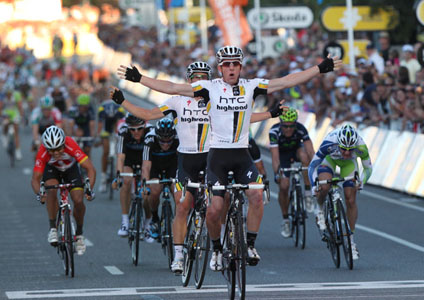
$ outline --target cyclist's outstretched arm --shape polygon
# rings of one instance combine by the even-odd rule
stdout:
[[[194,95],[191,84],[179,84],[164,80],[160,80],[148,77],[139,73],[138,69],[134,66],[131,68],[121,65],[116,72],[121,79],[125,79],[133,82],[137,82],[147,87],[160,92],[172,95],[179,95],[191,97],[194,97]]]
[[[268,86],[267,93],[269,94],[282,89],[289,88],[301,84],[310,80],[321,73],[326,73],[335,70],[339,69],[342,65],[342,61],[338,59],[338,57],[331,58],[330,54],[326,59],[325,59],[318,65],[312,67],[300,72],[290,74],[280,78],[275,79],[271,79]]]
[[[284,106],[283,103],[285,102],[284,98],[282,101],[281,99],[279,106],[276,107],[266,112],[254,113],[253,112],[250,121],[250,123],[253,123],[265,120],[276,117],[286,112],[289,108],[288,106]]]
[[[158,119],[164,117],[164,115],[157,106],[149,110],[135,105],[128,101],[123,101],[122,106],[132,114],[142,119],[147,121],[150,120]]]

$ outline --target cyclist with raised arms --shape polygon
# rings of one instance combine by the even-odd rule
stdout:
[[[118,186],[122,185],[120,192],[120,199],[122,215],[122,221],[120,229],[118,231],[118,235],[122,237],[128,236],[129,220],[129,210],[131,198],[131,188],[134,181],[133,177],[124,177],[122,183],[118,173],[133,173],[136,166],[142,167],[143,161],[143,151],[146,133],[150,130],[151,126],[146,127],[146,121],[131,114],[127,114],[124,124],[120,127],[117,148],[117,167],[116,167],[118,176],[114,181],[112,185],[115,189]],[[142,204],[144,204],[146,219],[150,217],[150,210],[147,201]],[[149,230],[149,222],[145,224],[145,230]],[[150,243],[154,240],[145,239]]]
[[[341,65],[341,61],[327,58],[319,65],[298,73],[294,73],[282,78],[268,80],[259,78],[249,80],[240,78],[243,57],[243,53],[240,48],[232,46],[226,46],[219,49],[216,55],[219,70],[223,77],[209,81],[204,80],[189,84],[178,84],[167,81],[158,80],[141,75],[136,67],[128,68],[121,66],[118,70],[118,75],[128,80],[140,83],[159,92],[182,95],[190,97],[201,97],[206,103],[210,118],[211,138],[211,147],[208,155],[207,168],[207,180],[214,184],[226,184],[228,171],[234,171],[234,178],[236,182],[244,184],[253,183],[259,178],[259,174],[247,150],[248,146],[249,124],[251,120],[252,110],[256,97],[262,95],[300,84],[321,73],[332,71],[334,67]],[[207,211],[207,223],[214,250],[210,264],[211,269],[218,271],[222,270],[222,247],[220,239],[221,224],[220,220],[224,206],[224,191],[214,191],[212,202]],[[247,218],[248,263],[255,266],[260,258],[254,246],[263,214],[262,190],[247,190],[246,194],[249,201],[249,208]],[[276,117],[282,112],[278,109],[271,112],[271,117]]]
[[[372,165],[367,146],[362,138],[352,126],[348,124],[329,133],[325,138],[311,161],[308,171],[309,178],[311,182],[316,182],[313,180],[327,180],[332,178],[335,174],[336,165],[340,167],[340,177],[352,176],[359,171],[358,166],[357,157],[361,158],[361,162],[363,167],[363,171],[361,175],[359,184],[355,184],[353,180],[344,182],[343,186],[346,204],[348,221],[352,232],[351,238],[352,252],[352,258],[356,260],[359,259],[359,253],[353,238],[358,212],[356,201],[356,192],[367,182],[371,175],[372,171]],[[323,209],[323,204],[331,186],[329,185],[323,185],[317,192],[314,186],[313,190],[317,195],[317,208],[316,212],[317,220],[317,224],[320,230],[326,230],[325,219]]]
[[[76,223],[76,238],[75,249],[78,255],[82,255],[86,249],[83,235],[83,226],[86,207],[83,201],[84,192],[83,190],[84,184],[78,164],[86,170],[90,183],[90,187],[91,193],[86,195],[87,200],[92,201],[94,197],[93,189],[96,177],[96,172],[92,163],[88,157],[71,137],[67,137],[62,129],[56,126],[50,126],[44,132],[42,136],[42,143],[37,154],[31,182],[32,187],[35,193],[41,197],[40,201],[43,203],[47,200],[47,210],[49,219],[50,229],[48,235],[48,242],[53,245],[57,245],[58,237],[56,225],[56,216],[59,209],[57,195],[57,189],[51,189],[47,191],[47,195],[40,194],[40,180],[44,181],[46,185],[53,185],[61,183],[73,183],[77,186],[71,189],[70,193],[74,206],[73,213]]]
[[[205,171],[207,155],[209,148],[210,139],[209,118],[206,109],[206,104],[202,101],[197,101],[192,98],[181,96],[173,96],[167,100],[161,105],[150,110],[133,105],[129,101],[125,101],[123,105],[127,110],[147,120],[162,118],[170,112],[176,121],[175,129],[179,138],[178,155],[178,165],[177,178],[179,182],[177,183],[174,195],[176,207],[175,217],[173,221],[173,239],[175,254],[174,260],[171,266],[171,270],[175,273],[181,273],[183,269],[183,245],[186,232],[186,222],[189,211],[192,206],[193,196],[195,189],[190,188],[187,190],[184,203],[179,203],[182,196],[181,187],[187,177],[194,182],[198,182],[198,175],[201,170]],[[211,67],[205,62],[198,61],[192,63],[187,67],[186,76],[187,80],[191,83],[201,80],[210,80],[212,72]],[[124,97],[121,91],[116,90],[112,95],[117,95]]]
[[[100,192],[106,192],[107,188],[106,186],[107,178],[106,174],[107,170],[108,159],[110,151],[110,139],[113,138],[117,128],[117,121],[125,117],[125,110],[110,99],[105,99],[101,104],[98,109],[98,134],[100,137],[103,150],[102,154],[101,163],[101,179],[99,189]]]
[[[164,179],[163,175],[167,178],[176,178],[177,164],[177,149],[179,145],[179,141],[173,121],[166,117],[161,119],[156,123],[156,127],[146,135],[143,153],[142,179]],[[162,184],[152,184],[148,190],[149,195],[148,199],[152,215],[152,220],[150,228],[150,236],[155,239],[159,238],[160,222],[158,213],[159,201],[159,197],[162,190]]]
[[[282,214],[283,220],[281,224],[281,234],[284,238],[288,238],[291,234],[288,216],[290,177],[290,172],[284,172],[281,177],[280,168],[289,168],[292,162],[296,161],[300,161],[304,167],[308,166],[315,152],[307,130],[301,123],[297,122],[298,114],[295,109],[290,108],[287,112],[280,116],[280,122],[272,126],[269,132],[270,146],[270,150],[272,158],[272,165],[274,173],[274,180],[279,186],[279,193],[278,198]],[[311,186],[306,172],[304,173],[305,189],[305,204],[307,212],[312,212],[313,208],[313,201],[311,191]]]

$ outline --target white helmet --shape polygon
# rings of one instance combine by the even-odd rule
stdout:
[[[65,142],[65,135],[64,131],[60,128],[56,126],[52,126],[48,127],[44,132],[42,136],[42,141],[44,146],[48,149],[55,149],[61,147]]]
[[[212,75],[212,69],[206,62],[198,61],[190,64],[187,68],[187,72],[186,76],[188,80],[194,73],[205,73],[208,75],[208,79],[210,80]]]
[[[216,54],[216,58],[219,65],[225,60],[230,60],[242,62],[244,56],[242,51],[241,48],[234,46],[224,46],[219,49]]]
[[[355,147],[358,141],[358,136],[357,132],[350,124],[346,124],[341,127],[337,135],[337,139],[339,146],[349,149]]]

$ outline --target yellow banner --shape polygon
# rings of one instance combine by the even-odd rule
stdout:
[[[355,40],[354,43],[354,51],[355,57],[361,57],[368,58],[366,50],[366,46],[371,42],[368,40]],[[344,64],[349,64],[349,56],[350,58],[348,40],[338,40],[338,41],[343,48],[344,50],[344,55],[342,60]]]
[[[190,22],[199,23],[201,18],[201,8],[197,6],[187,9],[183,7],[181,8],[170,8],[167,12],[168,21],[172,12],[174,16],[174,22],[177,23],[182,23],[187,22],[187,11],[188,13],[188,22]],[[213,19],[213,17],[212,10],[208,7],[207,6],[205,10],[206,12],[206,19],[209,20]]]
[[[376,10],[372,15],[370,6],[353,6],[352,11],[352,15],[353,27],[355,31],[373,31],[393,29],[398,25],[399,16],[397,11],[392,7],[387,6],[384,10],[380,9]],[[324,10],[321,15],[321,21],[325,28],[330,31],[346,31],[348,27],[348,18],[346,6],[331,6]]]

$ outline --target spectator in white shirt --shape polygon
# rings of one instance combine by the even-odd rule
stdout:
[[[384,65],[385,67],[384,59],[381,57],[373,44],[368,44],[366,48],[367,50],[368,60],[368,64],[370,65],[374,65],[379,75],[382,75],[384,72]]]
[[[410,82],[411,84],[415,84],[416,82],[416,73],[421,70],[421,66],[417,60],[414,56],[414,49],[412,45],[407,44],[402,47],[403,60],[401,60],[400,64],[401,66],[405,66],[408,70]]]

